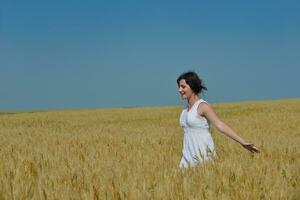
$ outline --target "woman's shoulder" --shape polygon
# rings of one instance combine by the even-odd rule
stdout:
[[[209,109],[210,107],[209,103],[206,101],[202,99],[199,99],[199,103],[197,107],[197,110],[198,114],[202,116],[205,110]]]
[[[202,99],[199,99],[198,101],[200,106],[201,103],[209,104],[206,100]]]

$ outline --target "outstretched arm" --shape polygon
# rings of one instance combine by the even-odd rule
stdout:
[[[205,103],[201,103],[198,108],[198,114],[205,117],[216,126],[217,130],[223,133],[232,139],[236,141],[242,145],[245,148],[253,153],[258,153],[260,152],[253,144],[245,142],[243,138],[242,138],[237,134],[236,134],[234,130],[229,127],[228,125],[221,121],[217,115],[214,111],[209,105]]]

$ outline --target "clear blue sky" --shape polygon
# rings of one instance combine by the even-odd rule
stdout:
[[[112,107],[143,106],[178,105],[183,103],[177,92],[176,79],[183,71],[192,70],[198,72],[209,90],[203,97],[210,102],[245,101],[300,97],[300,5],[299,1],[256,0],[252,1],[203,1],[199,0],[175,1],[123,1],[88,1],[71,0],[67,1],[35,1],[31,0],[21,1],[0,0],[0,110],[17,110]]]

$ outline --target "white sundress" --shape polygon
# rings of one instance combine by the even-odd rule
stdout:
[[[210,124],[208,120],[204,117],[200,116],[197,111],[197,109],[200,103],[208,103],[202,99],[198,99],[193,105],[189,111],[187,108],[182,111],[180,118],[180,124],[184,131],[183,147],[182,154],[182,158],[179,165],[180,168],[186,168],[190,166],[194,167],[195,166],[206,160],[210,160],[215,154],[215,149],[213,140],[210,131]]]

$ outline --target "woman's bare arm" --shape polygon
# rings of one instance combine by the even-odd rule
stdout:
[[[201,103],[198,108],[198,114],[205,117],[216,126],[217,130],[223,133],[232,139],[236,141],[241,144],[244,148],[248,149],[249,151],[259,153],[259,149],[256,148],[253,144],[245,142],[243,138],[241,138],[237,133],[236,135],[235,131],[226,124],[220,120],[220,119],[215,112],[209,105],[205,103]]]

